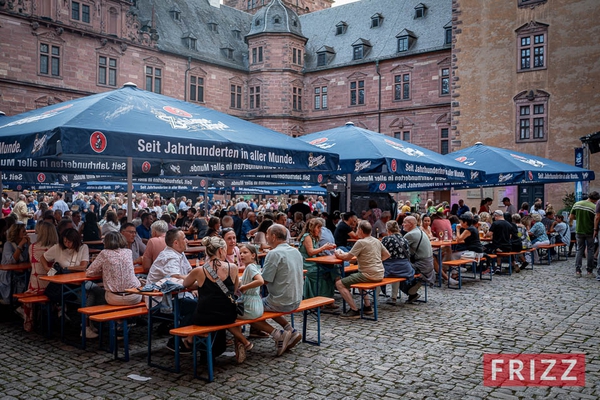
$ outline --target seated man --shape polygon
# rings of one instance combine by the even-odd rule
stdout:
[[[358,236],[354,229],[357,225],[358,219],[355,213],[350,211],[343,214],[343,220],[339,222],[334,232],[335,242],[336,246],[339,248],[349,249],[352,246],[348,244],[348,239],[357,239]]]
[[[187,246],[187,242],[184,232],[178,229],[170,229],[165,235],[165,239],[166,247],[158,256],[150,268],[147,278],[147,283],[155,283],[168,276],[177,279],[183,279],[192,269],[190,264],[184,253]],[[180,326],[185,326],[191,324],[191,319],[197,307],[197,301],[191,292],[183,292],[178,294],[180,317]],[[172,337],[167,344],[168,349],[174,350],[174,341]],[[160,303],[161,299],[155,297],[154,299]],[[182,345],[181,350],[186,349]]]
[[[403,220],[403,228],[405,232],[404,238],[409,242],[411,256],[414,256],[414,260],[412,264],[416,274],[421,274],[423,278],[426,282],[433,283],[435,282],[433,251],[430,240],[417,225],[416,217],[408,216]]]
[[[151,225],[152,236],[147,245],[142,260],[142,266],[145,272],[149,271],[150,268],[159,255],[166,247],[165,236],[168,230],[168,224],[162,220],[158,220]]]
[[[266,238],[272,249],[266,256],[263,267],[262,276],[269,292],[267,297],[263,298],[264,311],[286,312],[294,310],[299,307],[303,293],[303,258],[299,251],[286,243],[287,231],[285,227],[275,223],[267,231]],[[289,324],[283,316],[274,319],[284,330],[276,329],[265,321],[256,322],[252,324],[252,328],[269,333],[275,342],[278,356],[295,346],[302,338],[301,334]]]
[[[485,253],[506,252],[512,252],[512,236],[518,236],[518,231],[516,227],[504,219],[504,214],[501,210],[497,210],[491,215],[494,221],[491,226],[485,237],[487,239],[491,239],[491,243],[484,246]],[[497,265],[500,265],[500,260],[498,260]]]
[[[350,310],[340,316],[344,318],[360,318],[360,313],[349,290],[352,284],[363,282],[380,282],[384,276],[384,267],[382,262],[390,257],[390,253],[388,251],[379,240],[371,236],[372,227],[368,221],[364,220],[358,223],[357,233],[359,239],[348,253],[338,250],[335,251],[335,256],[342,260],[349,261],[356,257],[358,264],[358,273],[353,274],[344,278],[338,277],[336,281],[336,287],[345,301],[349,304]],[[363,313],[372,315],[373,311],[369,299],[365,296]]]
[[[120,232],[124,237],[127,242],[129,247],[131,250],[134,264],[142,264],[142,257],[146,249],[146,245],[144,244],[142,240],[137,233],[136,226],[132,223],[127,222],[122,224],[121,223]]]

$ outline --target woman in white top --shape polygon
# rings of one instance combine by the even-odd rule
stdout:
[[[56,261],[62,268],[68,270],[64,272],[77,271],[85,271],[89,263],[89,250],[87,245],[83,244],[81,236],[73,227],[62,232],[59,238],[59,243],[53,246],[46,251],[41,258],[40,261],[46,270],[49,270]]]

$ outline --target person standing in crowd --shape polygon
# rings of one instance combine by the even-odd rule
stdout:
[[[305,197],[303,194],[299,194],[297,202],[290,207],[288,211],[288,216],[290,219],[294,217],[295,212],[301,212],[305,218],[307,214],[310,214],[311,212],[310,206],[304,203],[305,199]]]
[[[460,216],[466,212],[470,212],[469,210],[469,206],[466,205],[463,199],[459,199],[458,204],[459,208],[456,215],[460,218]]]
[[[502,201],[504,205],[506,208],[505,212],[510,214],[511,216],[517,212],[516,206],[513,205],[508,197],[504,197]]]
[[[570,221],[576,220],[576,225],[575,229],[577,244],[577,251],[575,264],[576,268],[576,277],[582,277],[582,263],[584,254],[587,252],[587,276],[593,276],[594,239],[598,233],[598,226],[594,224],[596,217],[596,208],[600,195],[596,190],[589,194],[587,199],[576,202],[573,206],[570,213]]]
[[[57,192],[55,196],[55,200],[53,204],[53,210],[59,210],[63,213],[69,209],[68,205],[66,203],[63,199],[63,193]]]
[[[24,194],[20,194],[16,203],[13,209],[13,212],[17,218],[17,222],[24,224],[26,226],[29,218],[33,216],[33,214],[30,214],[28,208],[27,209],[26,197]]]

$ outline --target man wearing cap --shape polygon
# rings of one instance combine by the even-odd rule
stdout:
[[[512,235],[518,236],[518,232],[512,224],[504,219],[504,213],[500,210],[495,210],[492,216],[494,220],[489,230],[485,236],[487,239],[491,239],[491,243],[484,246],[486,253],[493,253],[498,250],[502,252],[510,252],[512,249],[511,243]]]
[[[512,205],[510,200],[508,197],[504,197],[502,201],[504,205],[506,208],[506,212],[510,214],[511,216],[517,212],[516,206]]]

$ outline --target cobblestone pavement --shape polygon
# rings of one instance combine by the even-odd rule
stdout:
[[[240,399],[423,399],[504,399],[521,398],[600,399],[600,320],[597,307],[600,282],[590,278],[574,276],[574,258],[507,276],[495,276],[493,282],[465,281],[462,290],[430,288],[428,303],[415,305],[380,305],[380,321],[344,320],[335,315],[323,315],[321,347],[302,344],[279,358],[275,357],[273,342],[269,339],[254,339],[255,346],[244,365],[236,365],[233,357],[223,355],[216,360],[216,381],[210,384],[192,377],[190,356],[182,356],[182,373],[177,374],[150,367],[146,365],[145,326],[138,326],[132,329],[130,362],[113,361],[110,354],[97,348],[93,339],[85,351],[63,343],[58,338],[48,339],[38,333],[25,334],[19,320],[0,322],[1,350],[0,399],[119,399],[126,398],[149,399],[201,397],[207,399],[231,398]],[[537,387],[503,388],[483,386],[483,353],[559,353],[563,352],[586,353],[586,387]],[[154,339],[153,361],[172,366],[173,353],[164,348],[164,336]],[[132,373],[152,378],[145,383],[127,378]]]

